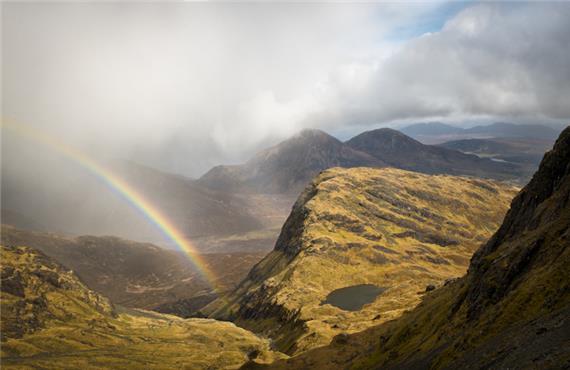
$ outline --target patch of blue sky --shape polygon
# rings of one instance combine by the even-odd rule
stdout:
[[[394,29],[386,35],[385,40],[391,42],[401,42],[415,38],[428,33],[438,32],[444,27],[445,23],[466,8],[473,5],[476,1],[471,0],[469,1],[451,1],[443,3],[434,8],[428,12],[423,14],[407,24]],[[404,4],[406,6],[422,6],[421,2],[412,2]]]

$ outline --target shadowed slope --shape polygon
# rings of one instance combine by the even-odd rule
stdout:
[[[140,243],[109,236],[102,237],[90,236],[70,237],[57,234],[21,230],[2,224],[1,235],[2,245],[24,245],[36,248],[73,271],[92,289],[110,298],[114,303],[133,308],[155,309],[159,306],[162,312],[178,314],[184,316],[190,314],[190,307],[197,309],[196,303],[204,302],[204,298],[214,299],[216,295],[211,293],[212,286],[198,272],[192,262],[181,252],[164,249],[148,243]],[[244,278],[251,267],[263,257],[265,253],[224,253],[202,255],[202,259],[215,274],[217,278],[216,283],[221,290],[231,290]],[[203,297],[184,310],[176,309],[173,304],[181,300],[197,297]]]
[[[259,192],[274,193],[298,192],[306,185],[308,181],[321,171],[333,167],[354,167],[363,166],[378,167],[384,165],[382,161],[371,156],[346,146],[339,140],[320,130],[311,130],[307,129],[273,147],[259,153],[243,165],[214,167],[199,180],[200,184],[216,189],[221,189],[235,191],[249,191],[254,190]]]
[[[64,166],[51,170],[47,167],[37,169],[33,177],[25,176],[12,167],[2,168],[2,221],[24,229],[55,231],[79,235],[116,235],[130,239],[161,243],[174,247],[145,215],[134,209],[128,200],[118,194],[116,188],[85,170]],[[229,235],[257,230],[263,227],[263,220],[253,215],[246,200],[199,186],[192,180],[179,175],[167,173],[131,162],[123,161],[104,164],[112,174],[122,179],[139,193],[147,202],[160,211],[181,234],[188,238]],[[42,181],[44,177],[51,179],[66,179],[58,182]],[[24,171],[33,172],[32,168],[26,167]],[[23,217],[13,217],[18,213]],[[30,223],[26,218],[36,221]]]
[[[432,174],[470,175],[471,176],[491,178],[503,180],[508,179],[513,179],[519,176],[521,170],[518,165],[498,162],[438,146],[425,145],[393,129],[384,128],[365,132],[349,140],[345,143],[355,149],[369,154],[384,161],[389,165],[398,168]],[[531,174],[522,174],[527,177]]]

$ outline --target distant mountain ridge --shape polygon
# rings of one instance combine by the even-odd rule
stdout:
[[[497,122],[487,125],[479,125],[469,128],[463,128],[439,122],[429,122],[408,125],[400,129],[400,131],[416,139],[429,144],[440,143],[444,141],[477,138],[527,138],[549,140],[555,140],[560,133],[561,129],[539,124],[517,124],[501,122]]]
[[[520,125],[509,123],[498,122],[485,126],[477,126],[470,128],[464,130],[468,133],[471,133],[489,135],[494,135],[494,137],[523,137],[547,139],[556,139],[560,132],[555,129],[545,125],[535,124],[528,124]]]
[[[451,149],[423,144],[400,132],[389,128],[382,128],[362,133],[345,142],[348,146],[381,159],[390,166],[408,170],[431,174],[468,175],[478,177],[485,177],[504,180],[514,178],[520,174],[520,169],[517,165],[506,163],[500,163],[467,154]]]
[[[401,132],[407,135],[414,137],[418,135],[445,135],[461,133],[465,130],[462,128],[439,122],[427,122],[425,123],[419,123],[406,126],[400,129]]]
[[[379,167],[386,164],[382,161],[368,154],[353,149],[345,145],[339,140],[321,130],[306,129],[273,147],[262,151],[242,165],[214,167],[199,179],[198,183],[214,189],[222,188],[227,191],[247,191],[252,189],[259,192],[282,193],[301,190],[309,180],[321,171],[331,167],[355,167],[360,166]]]
[[[477,156],[492,158],[499,160],[536,166],[536,170],[545,153],[552,148],[554,141],[546,139],[520,138],[494,138],[490,139],[466,139],[449,141],[438,145],[439,146],[460,151],[465,153],[479,155]]]
[[[222,166],[214,167],[198,180],[198,184],[210,188],[232,192],[298,193],[319,172],[332,167],[350,168],[355,167],[385,167],[389,166],[427,173],[458,174],[506,180],[511,180],[528,176],[515,165],[506,163],[498,163],[472,155],[467,155],[455,150],[425,145],[395,130],[389,129],[379,129],[360,134],[344,143],[321,130],[305,130],[275,146],[261,152],[242,165]]]

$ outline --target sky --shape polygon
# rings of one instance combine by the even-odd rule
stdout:
[[[557,124],[570,121],[570,3],[434,2],[348,3],[2,3],[2,117],[42,129],[100,159],[125,158],[195,178],[216,164],[244,162],[253,152],[282,140],[303,128],[319,128],[345,138],[366,129],[437,120],[459,124],[497,120]],[[29,147],[4,133],[3,138],[3,166],[18,165]]]

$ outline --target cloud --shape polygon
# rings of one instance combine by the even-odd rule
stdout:
[[[55,4],[5,3],[2,16],[3,44],[3,117],[37,126],[72,142],[97,157],[129,157],[164,169],[196,176],[218,163],[239,162],[254,151],[307,126],[335,130],[392,123],[404,120],[490,116],[557,120],[570,118],[570,105],[566,104],[570,90],[569,49],[570,5],[563,3],[527,4],[462,4],[463,12],[449,13],[444,2],[421,3],[341,4],[249,4],[67,3]]]
[[[480,4],[466,9],[448,21],[441,31],[430,33],[409,41],[380,65],[362,72],[367,85],[354,91],[352,85],[334,79],[328,88],[336,92],[339,98],[322,101],[323,106],[334,105],[339,112],[338,120],[342,122],[387,122],[409,118],[416,119],[427,119],[431,117],[499,116],[508,117],[529,117],[537,119],[570,119],[570,106],[567,101],[570,91],[570,39],[570,5],[563,3],[533,4],[509,6],[502,4]]]

